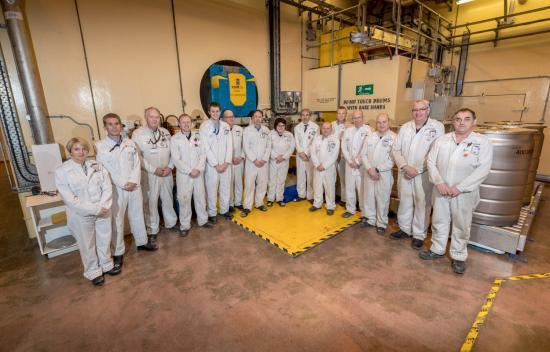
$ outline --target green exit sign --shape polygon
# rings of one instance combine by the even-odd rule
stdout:
[[[356,95],[372,95],[374,90],[374,85],[372,84],[369,84],[365,85],[357,85],[356,88]]]

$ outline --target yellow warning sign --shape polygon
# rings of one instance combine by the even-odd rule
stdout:
[[[229,89],[230,99],[231,103],[235,106],[243,106],[246,102],[247,97],[246,82],[246,78],[243,74],[237,73],[228,73],[229,83]]]

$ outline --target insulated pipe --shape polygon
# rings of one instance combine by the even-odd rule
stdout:
[[[35,144],[44,144],[55,143],[51,126],[47,118],[48,114],[46,101],[31,40],[30,33],[28,29],[24,12],[24,0],[0,0],[3,10],[9,36],[13,51],[17,69],[20,79],[22,89],[26,104],[27,110],[30,116],[30,124]]]

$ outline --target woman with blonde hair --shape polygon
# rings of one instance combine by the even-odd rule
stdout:
[[[110,248],[112,232],[111,220],[112,186],[107,170],[95,160],[87,159],[91,147],[85,139],[75,137],[69,140],[66,147],[70,155],[70,159],[64,162],[55,172],[55,180],[57,188],[67,207],[66,213],[68,226],[78,245],[84,269],[83,275],[95,285],[102,285],[104,281],[103,273],[115,275],[119,272],[113,272],[113,262]]]

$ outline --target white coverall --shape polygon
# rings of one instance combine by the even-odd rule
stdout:
[[[349,127],[345,130],[342,143],[342,153],[346,162],[345,173],[346,201],[346,210],[348,213],[355,214],[356,210],[357,197],[358,197],[360,207],[363,207],[363,203],[364,185],[363,180],[364,166],[362,165],[361,152],[365,139],[371,132],[369,125],[364,125],[357,129],[355,126]],[[359,169],[355,169],[350,166],[351,161],[361,165]]]
[[[281,136],[275,129],[270,132],[271,148],[271,155],[269,163],[269,178],[268,201],[272,202],[276,201],[281,203],[284,199],[284,189],[289,167],[289,160],[295,148],[295,143],[294,136],[289,132],[285,130]],[[281,163],[277,163],[276,157],[282,155],[284,159]]]
[[[246,127],[243,134],[243,148],[246,156],[245,175],[245,187],[243,207],[246,209],[251,210],[254,202],[256,207],[264,205],[263,200],[266,194],[269,172],[269,160],[271,149],[270,131],[267,127],[262,125],[259,130],[252,124]],[[264,160],[266,163],[261,167],[257,167],[254,163],[255,160]]]
[[[391,190],[394,182],[392,172],[392,168],[394,164],[393,157],[391,152],[393,144],[396,138],[396,134],[389,129],[385,134],[381,134],[377,131],[371,133],[365,140],[362,152],[362,160],[365,172],[364,178],[365,182],[364,205],[363,203],[364,215],[368,224],[386,229],[388,222],[388,214]],[[371,168],[378,169],[379,180],[372,180],[366,171]]]
[[[444,135],[436,140],[429,154],[427,163],[430,181],[434,184],[446,183],[450,187],[456,186],[461,193],[455,197],[445,197],[440,195],[436,187],[434,187],[432,226],[432,245],[430,251],[444,256],[449,235],[450,224],[452,221],[452,228],[450,254],[452,259],[462,261],[467,260],[467,244],[470,237],[470,230],[472,219],[472,214],[479,201],[479,188],[490,172],[493,156],[493,144],[484,135],[473,132],[457,146],[454,132]]]
[[[184,133],[179,132],[171,138],[171,149],[172,161],[177,170],[176,174],[177,196],[179,208],[180,229],[184,231],[191,229],[191,217],[192,213],[191,204],[191,200],[193,197],[195,211],[197,215],[197,222],[200,227],[208,221],[208,216],[206,210],[206,199],[203,176],[206,158],[205,152],[200,140],[199,132],[190,132],[189,140]],[[194,179],[189,175],[193,169],[200,170],[200,175]]]
[[[112,207],[113,221],[113,228],[112,241],[114,248],[114,256],[122,256],[125,252],[124,233],[125,214],[128,209],[128,218],[130,227],[136,246],[146,245],[147,241],[147,234],[144,220],[143,205],[143,197],[140,183],[141,179],[141,165],[140,160],[135,142],[130,139],[126,138],[119,142],[115,142],[112,138],[106,137],[96,143],[97,154],[96,158],[108,171],[114,187]],[[124,186],[129,182],[136,184],[133,191],[125,191]]]
[[[424,240],[429,223],[432,198],[432,193],[433,185],[429,180],[426,163],[428,153],[432,144],[436,139],[444,134],[444,127],[441,122],[428,118],[425,124],[416,132],[415,121],[410,121],[404,124],[400,129],[392,150],[395,162],[399,168],[398,183],[399,204],[397,218],[400,229],[409,235],[411,235],[416,239]],[[419,174],[412,179],[407,179],[402,169],[406,165],[414,167]]]
[[[315,135],[319,133],[319,126],[314,122],[310,121],[307,125],[302,122],[295,126],[294,131],[296,150],[297,193],[299,198],[313,199],[313,186],[312,182],[313,174],[313,165],[311,161],[304,161],[297,155],[303,151],[309,158],[310,154],[310,146]]]
[[[326,205],[327,210],[334,210],[336,205],[335,202],[335,196],[336,174],[337,176],[336,165],[337,160],[340,150],[340,143],[338,137],[333,134],[325,138],[323,135],[317,135],[311,145],[311,159],[314,166],[314,174],[313,178],[314,190],[314,199],[313,206],[321,209],[323,201],[323,192],[325,197]],[[326,169],[318,172],[317,167],[321,165]]]
[[[219,121],[219,125],[209,119],[200,126],[199,132],[206,154],[205,181],[207,199],[208,217],[215,217],[217,214],[217,199],[219,194],[220,215],[228,212],[229,208],[231,185],[231,168],[233,152],[232,134],[229,125],[223,121]],[[218,173],[215,167],[225,162],[229,164],[226,170],[222,173]]]
[[[173,205],[173,177],[171,174],[165,177],[161,177],[154,174],[157,167],[166,167],[173,168],[170,158],[170,133],[165,129],[160,127],[154,132],[145,125],[133,132],[132,139],[136,144],[140,154],[142,171],[141,180],[146,203],[144,206],[145,222],[148,232],[153,235],[158,234],[159,230],[159,225],[158,200],[160,196],[165,227],[170,228],[176,225],[177,221],[177,217]]]
[[[112,186],[107,170],[94,160],[85,160],[86,173],[83,166],[70,159],[57,168],[55,174],[55,184],[66,205],[67,224],[70,231],[77,241],[84,270],[83,276],[90,281],[113,268],[113,261],[111,255],[111,236],[112,232],[111,213],[103,217],[98,216],[102,208],[111,208],[112,202]]]
[[[346,202],[345,174],[346,164],[345,158],[343,156],[341,149],[337,161],[337,173],[339,181],[340,199],[342,202]],[[332,130],[334,135],[338,137],[341,146],[343,138],[346,127],[347,129],[345,122],[339,124],[338,121],[332,121]]]
[[[232,171],[231,176],[231,182],[230,201],[229,203],[231,207],[237,207],[242,205],[243,192],[243,180],[244,160],[245,156],[243,146],[242,148],[243,129],[241,126],[233,125],[231,129],[232,137],[233,154],[233,158],[241,158],[241,162],[237,165],[234,165],[231,161],[231,167]]]

